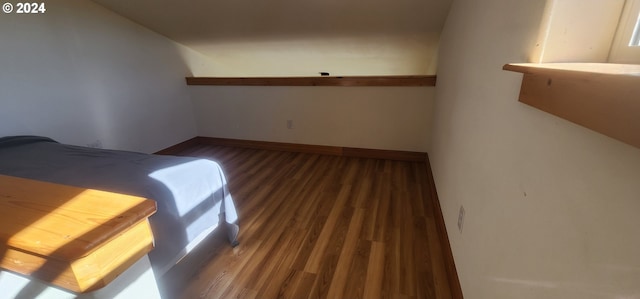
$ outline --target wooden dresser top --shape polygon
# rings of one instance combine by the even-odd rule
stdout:
[[[69,265],[72,269],[79,259],[85,261],[95,251],[119,238],[132,228],[142,224],[148,227],[147,218],[157,210],[155,201],[139,197],[91,189],[81,188],[15,177],[0,175],[0,252],[15,252],[16,258],[0,257],[0,267],[28,275],[32,272],[43,271],[32,265],[27,265],[27,260],[34,258],[50,261]],[[148,252],[153,246],[153,239],[149,229],[148,236],[140,239],[140,249],[130,254],[139,258],[142,251]],[[128,251],[123,248],[119,250],[114,248],[114,257],[105,257],[104,252],[100,253],[101,259],[119,258]],[[73,291],[85,291],[88,287],[78,287]],[[147,228],[141,228],[136,230],[142,232]],[[136,244],[129,244],[133,249]]]

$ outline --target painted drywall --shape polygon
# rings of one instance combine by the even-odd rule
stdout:
[[[0,136],[24,134],[49,136],[61,142],[82,145],[91,144],[111,148],[152,152],[196,136],[196,127],[188,89],[183,78],[192,73],[191,69],[202,71],[213,65],[200,55],[89,1],[63,0],[46,2],[46,12],[42,14],[1,14],[0,24]]]
[[[465,298],[638,298],[640,294],[640,216],[640,149],[633,147],[528,106],[517,101],[522,75],[501,70],[504,63],[526,61],[535,45],[546,1],[516,0],[455,0],[442,34],[430,159],[452,249]],[[462,233],[457,228],[458,210],[462,204],[466,211]]]
[[[542,63],[557,62],[607,62],[612,44],[626,0],[547,0],[535,48],[531,55],[530,62]]]
[[[199,135],[203,136],[320,145],[412,151],[426,151],[428,147],[433,100],[435,87],[243,87],[227,87],[193,86],[192,90]],[[287,120],[293,120],[293,128],[287,128]]]
[[[116,12],[189,47],[215,63],[191,69],[194,76],[319,76],[319,72],[328,72],[334,76],[365,75],[435,75],[439,37],[451,0],[429,0],[373,1],[364,6],[356,0],[315,2],[302,5],[292,0],[284,0],[271,3],[233,1],[224,3],[213,1],[191,4],[166,0],[123,1],[119,0],[93,0]],[[295,143],[416,151],[426,151],[428,147],[434,87],[203,87],[190,87],[199,135],[204,136]],[[293,120],[294,128],[287,129],[287,120]]]
[[[322,71],[331,73],[337,76],[356,75],[406,75],[435,74],[438,40],[451,0],[370,0],[365,3],[357,0],[322,1],[307,1],[302,4],[298,0],[254,1],[208,1],[186,2],[170,0],[93,0],[108,8],[205,55],[222,66],[213,73],[203,74],[210,76],[313,76]]]
[[[386,35],[310,37],[286,37],[260,38],[241,40],[208,40],[205,45],[192,46],[202,53],[206,53],[207,57],[216,62],[221,66],[212,72],[195,74],[197,76],[319,76],[319,72],[328,72],[334,76],[383,75],[432,75],[436,73],[437,54],[439,34],[435,33],[422,34]]]

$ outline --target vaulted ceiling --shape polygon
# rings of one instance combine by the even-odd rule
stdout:
[[[105,7],[150,29],[191,48],[220,63],[226,63],[232,68],[237,68],[250,75],[282,72],[296,75],[327,68],[326,71],[337,71],[341,74],[374,72],[381,73],[415,74],[435,72],[434,58],[437,52],[437,41],[447,15],[451,0],[306,0],[272,0],[268,1],[246,0],[196,0],[186,1],[164,0],[93,0]]]

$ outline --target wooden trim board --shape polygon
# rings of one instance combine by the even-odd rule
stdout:
[[[187,85],[205,85],[228,86],[436,86],[437,77],[434,75],[416,75],[414,76],[342,76],[294,77],[186,77],[186,81]]]
[[[427,156],[426,152],[419,152],[388,150],[368,149],[334,146],[299,144],[261,141],[245,140],[208,137],[197,137],[197,142],[203,144],[240,147],[270,150],[274,150],[298,152],[316,154],[341,156],[366,158],[383,159],[406,161],[413,161],[424,162]]]
[[[457,272],[454,259],[451,248],[441,207],[437,193],[434,179],[429,159],[424,160],[426,164],[428,183],[432,193],[430,197],[433,204],[436,227],[440,241],[442,251],[448,280],[451,293],[453,299],[462,299],[463,295],[461,286]]]

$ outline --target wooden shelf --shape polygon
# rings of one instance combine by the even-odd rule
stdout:
[[[144,198],[96,190],[80,188],[8,176],[0,175],[0,264],[0,268],[36,278],[74,292],[88,292],[105,286],[153,248],[153,236],[147,218],[156,211],[156,203]]]
[[[308,77],[186,77],[187,85],[206,85],[229,86],[435,86],[436,82],[436,75],[430,75],[424,76],[421,75],[417,76],[354,76],[336,77],[330,76]]]
[[[634,146],[640,148],[640,65],[613,64],[601,63],[551,63],[539,64],[518,63],[505,65],[503,69],[524,74],[519,97],[519,101]]]
[[[585,75],[589,74],[594,75],[611,75],[634,76],[640,76],[640,65],[630,64],[593,63],[543,63],[539,64],[533,63],[512,63],[510,64],[506,64],[503,69],[528,74],[538,74],[561,73],[577,75]]]

